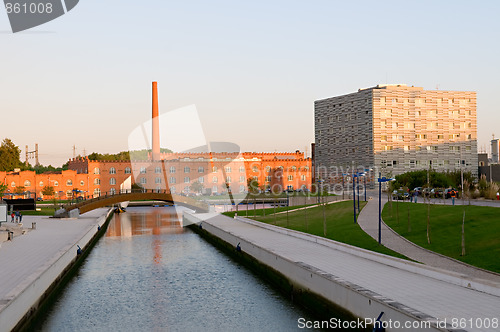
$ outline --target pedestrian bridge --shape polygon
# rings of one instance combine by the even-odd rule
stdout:
[[[173,194],[169,191],[153,190],[139,190],[135,191],[129,191],[113,194],[106,193],[106,194],[95,197],[84,198],[74,203],[64,205],[62,209],[56,211],[54,217],[66,217],[75,216],[100,208],[128,201],[161,201],[184,206],[199,212],[208,212],[209,206],[207,203],[185,196]]]

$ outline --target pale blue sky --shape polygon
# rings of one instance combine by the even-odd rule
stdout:
[[[195,103],[208,140],[235,142],[245,151],[285,151],[304,150],[314,139],[313,100],[352,92],[381,83],[404,83],[430,89],[478,91],[478,146],[488,148],[492,133],[500,136],[500,110],[497,103],[499,92],[500,60],[500,1],[354,1],[155,1],[82,0],[73,10],[56,20],[22,33],[12,34],[5,10],[0,10],[0,37],[2,70],[0,76],[1,139],[8,137],[24,150],[24,146],[39,143],[42,163],[60,165],[72,156],[72,145],[76,145],[77,153],[90,152],[112,153],[128,149],[128,133],[151,116],[151,81],[158,80],[161,113]]]

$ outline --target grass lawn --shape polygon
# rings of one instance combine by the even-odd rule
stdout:
[[[360,228],[358,224],[354,224],[353,215],[353,204],[351,200],[342,202],[326,205],[325,212],[327,223],[327,238],[373,251],[401,258],[407,258],[381,245],[380,245]],[[283,227],[323,237],[323,207],[319,206],[305,210],[290,212],[288,215],[288,223],[286,213],[273,216],[274,209],[266,209],[266,216],[262,216],[262,209],[257,209],[257,220]],[[245,210],[241,210],[237,215],[245,216]],[[286,207],[281,208],[276,208],[276,211],[286,211]],[[249,210],[248,215],[253,217],[253,210]],[[224,213],[225,215],[234,216],[234,212],[230,213]],[[367,203],[360,202],[361,208]],[[299,208],[299,206],[295,206],[288,209],[294,209]],[[307,226],[306,223],[306,210],[307,212]]]
[[[462,237],[463,206],[459,205],[454,206],[430,205],[430,213],[431,245],[427,241],[427,204],[399,203],[399,208],[394,201],[392,207],[392,213],[388,202],[383,208],[383,220],[392,228],[401,235],[420,246],[478,267],[500,273],[500,208],[465,205],[465,241],[466,255],[461,257],[462,249],[461,245]],[[411,231],[408,231],[408,208],[410,213],[410,219]],[[399,225],[397,219],[397,208],[399,212]]]
[[[258,200],[264,198],[268,199],[281,198],[287,198],[287,193],[276,194],[270,193],[248,194],[243,194],[237,193],[239,194],[233,194],[233,198],[237,200],[247,200],[252,201],[254,198]],[[212,200],[229,199],[229,194],[218,196],[193,196],[192,198],[200,200],[208,200],[208,201]],[[319,193],[303,192],[294,192],[292,193],[288,193],[288,197],[317,197]],[[325,193],[319,196],[338,196],[334,194],[327,194]]]
[[[20,212],[24,215],[42,215],[53,216],[55,211],[53,206],[49,207],[37,207],[41,209],[41,211],[22,211]]]

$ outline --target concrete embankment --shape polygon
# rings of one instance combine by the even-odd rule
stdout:
[[[498,285],[486,285],[482,293],[463,286],[463,282],[458,274],[379,254],[315,236],[262,224],[242,218],[234,219],[215,214],[193,215],[185,213],[184,219],[185,224],[192,223],[195,229],[216,244],[229,250],[243,261],[258,267],[296,300],[317,310],[323,311],[322,316],[328,319],[328,311],[347,313],[342,320],[351,322],[358,318],[366,322],[372,322],[383,312],[381,319],[387,332],[403,329],[410,331],[490,330],[471,327],[459,329],[451,324],[458,319],[477,322],[498,319],[496,308],[499,302]],[[239,242],[240,252],[235,249]],[[201,228],[194,225],[201,223]]]
[[[49,297],[51,293],[72,269],[80,263],[91,247],[104,232],[111,213],[109,209],[99,209],[82,215],[79,219],[57,219],[35,216],[26,216],[22,219],[27,225],[36,222],[36,227],[25,235],[17,237],[12,241],[5,242],[0,249],[0,286],[0,332],[22,329],[44,301]],[[79,247],[83,250],[79,253]]]

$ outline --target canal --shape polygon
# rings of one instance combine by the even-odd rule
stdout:
[[[101,238],[79,270],[34,330],[41,331],[192,331],[287,331],[298,330],[298,319],[302,317],[312,320],[310,316],[264,282],[250,271],[224,254],[193,232],[180,226],[179,216],[173,207],[136,207],[128,209],[126,213],[117,215],[111,220],[105,236]]]

